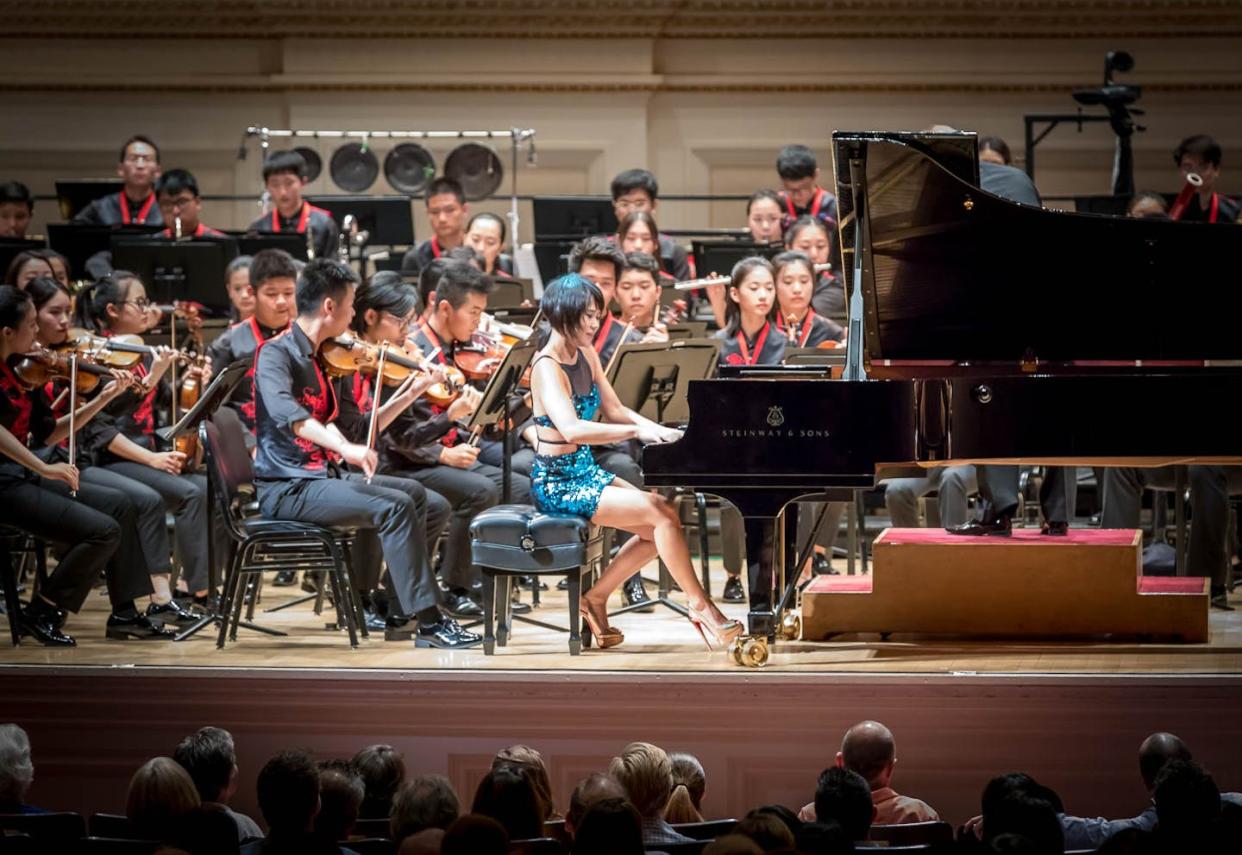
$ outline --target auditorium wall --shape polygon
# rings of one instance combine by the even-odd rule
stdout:
[[[133,132],[148,133],[161,144],[165,167],[186,166],[198,176],[204,194],[258,196],[259,156],[253,140],[246,160],[237,157],[246,126],[399,129],[537,129],[538,164],[520,166],[517,190],[523,194],[604,193],[612,174],[633,165],[652,168],[666,194],[744,194],[775,183],[774,154],[785,142],[805,142],[825,156],[833,129],[918,129],[936,122],[1003,136],[1022,159],[1023,114],[1074,111],[1071,89],[1099,84],[1106,50],[1124,47],[1136,56],[1137,68],[1121,79],[1144,86],[1145,131],[1135,138],[1137,184],[1171,192],[1178,184],[1169,152],[1184,134],[1208,131],[1225,145],[1224,189],[1242,194],[1242,39],[1227,37],[1074,38],[1069,30],[1065,38],[842,38],[836,39],[642,38],[220,38],[0,38],[8,72],[0,87],[0,177],[23,179],[38,194],[52,194],[55,178],[110,176],[118,143]],[[1047,196],[1108,192],[1113,142],[1106,124],[1058,127],[1038,148],[1037,183]],[[743,219],[741,202],[669,202],[659,210],[661,227],[739,227]],[[243,227],[257,212],[255,202],[209,202],[203,219],[218,227]],[[47,200],[36,207],[36,232],[57,213]],[[311,192],[338,192],[325,176],[312,184]],[[532,234],[528,205],[522,204],[523,235]],[[429,145],[441,164],[452,144]],[[506,203],[491,201],[474,206],[502,211]],[[382,176],[370,192],[391,192]],[[511,172],[506,140],[497,149]],[[374,143],[381,160],[390,143]],[[336,144],[321,147],[325,164]]]

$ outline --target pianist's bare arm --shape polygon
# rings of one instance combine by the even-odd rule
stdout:
[[[681,438],[682,431],[660,425],[623,406],[607,379],[597,353],[591,347],[583,350],[591,362],[595,381],[598,387],[601,400],[601,420],[616,424],[632,425],[638,429],[638,436],[644,443],[663,442],[672,442]]]
[[[541,359],[534,365],[532,387],[544,412],[551,420],[557,431],[566,442],[581,445],[601,445],[633,439],[639,435],[639,428],[633,424],[612,424],[578,419],[572,400],[568,381],[555,359]],[[593,350],[586,350],[590,355],[598,365],[598,360]]]

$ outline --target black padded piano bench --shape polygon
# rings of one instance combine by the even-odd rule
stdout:
[[[506,646],[515,619],[556,631],[569,633],[569,652],[577,656],[581,650],[579,605],[583,577],[593,571],[602,554],[602,531],[582,517],[540,513],[531,505],[508,504],[496,506],[478,514],[470,524],[472,560],[483,572],[484,653],[493,656],[497,644]],[[568,581],[569,630],[526,617],[512,615],[510,607],[513,579],[525,575],[538,576],[547,575],[564,576]]]

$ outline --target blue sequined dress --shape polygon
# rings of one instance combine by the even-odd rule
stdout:
[[[602,469],[596,463],[590,446],[582,445],[573,452],[561,455],[536,454],[531,473],[532,496],[537,509],[542,512],[576,515],[589,519],[594,516],[604,488],[613,482],[613,474]],[[571,367],[557,362],[570,378],[572,399],[577,417],[585,422],[593,419],[600,406],[599,390],[590,373],[590,366],[579,351],[578,360]],[[536,426],[555,429],[555,424],[546,416],[537,416],[534,420]],[[573,444],[540,439],[542,444]]]

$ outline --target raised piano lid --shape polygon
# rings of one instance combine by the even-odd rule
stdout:
[[[1242,336],[1237,335],[1237,318],[1242,316],[1242,294],[1234,274],[1241,231],[1235,226],[1134,219],[1046,210],[1009,201],[980,189],[975,134],[834,132],[833,143],[845,277],[851,283],[857,205],[865,212],[862,240],[865,352],[869,368],[889,367],[884,376],[901,375],[892,366],[910,365],[910,374],[952,374],[951,366],[966,364],[999,373],[1011,373],[1023,364],[1056,370],[1167,364],[1242,359]],[[864,187],[851,186],[850,160],[861,161]]]

